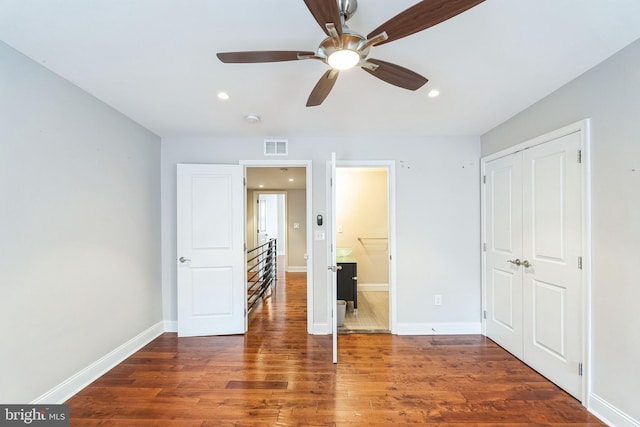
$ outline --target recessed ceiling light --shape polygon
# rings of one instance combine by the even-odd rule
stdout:
[[[264,188],[264,185],[263,184],[259,184],[258,187],[260,188]]]
[[[228,100],[229,98],[229,94],[225,92],[219,92],[217,95],[218,98],[222,100]]]
[[[294,182],[294,178],[289,178],[288,181],[290,182]]]
[[[439,90],[435,89],[433,89],[428,93],[428,97],[433,98],[438,97],[440,94]]]

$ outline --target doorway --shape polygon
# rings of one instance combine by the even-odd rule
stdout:
[[[277,256],[285,260],[287,239],[286,226],[287,202],[286,200],[287,192],[282,190],[264,191],[258,191],[254,190],[252,196],[253,216],[254,232],[252,233],[254,237],[254,248],[266,243],[270,240],[275,239],[277,243]],[[249,233],[246,238],[250,240]],[[249,194],[246,199],[249,201]],[[249,208],[246,213],[249,215]],[[250,224],[249,217],[247,223]]]
[[[309,162],[242,162],[245,166],[246,192],[246,244],[248,250],[257,247],[262,240],[267,241],[276,238],[277,256],[277,276],[283,279],[286,272],[306,273],[308,290],[307,297],[308,325],[311,330],[312,300],[309,296],[312,288],[311,250],[309,246],[311,229],[310,224],[310,211],[311,197],[307,190],[311,179],[311,166]]]
[[[267,240],[273,238],[277,239],[278,255],[284,261],[282,265],[284,271],[290,271],[303,272],[307,270],[306,247],[307,240],[306,209],[306,167],[247,167],[245,172],[247,185],[247,248],[252,249]]]
[[[339,333],[390,333],[390,249],[389,242],[390,230],[389,171],[387,167],[363,166],[337,166],[336,171],[336,260],[339,269],[337,279],[337,298],[339,302],[339,312],[344,307],[344,323],[337,328]]]

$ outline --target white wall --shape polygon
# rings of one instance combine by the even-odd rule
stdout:
[[[486,155],[585,118],[591,118],[592,134],[591,168],[592,172],[592,256],[593,260],[592,297],[592,354],[590,407],[615,425],[640,425],[640,309],[640,282],[637,269],[640,251],[640,41],[637,41],[609,59],[511,119],[482,136],[482,154]]]
[[[326,161],[334,150],[340,160],[397,160],[397,246],[398,314],[399,332],[431,333],[434,326],[437,332],[457,331],[480,332],[479,173],[479,137],[448,137],[398,138],[391,141],[387,138],[365,138],[354,136],[328,139],[289,137],[289,160],[311,160],[313,164],[313,181],[311,190],[313,195],[313,219],[318,214],[328,217],[326,206]],[[175,238],[176,193],[175,172],[177,163],[221,163],[238,164],[239,160],[263,160],[263,138],[230,138],[201,139],[179,138],[163,138],[162,145],[162,237],[164,315],[166,319],[176,320],[176,257]],[[326,272],[326,241],[313,241],[314,299],[312,332],[328,332]],[[443,295],[444,306],[433,307],[433,297],[435,293]]]
[[[143,331],[162,320],[160,282],[160,178],[159,173],[160,149],[159,138],[86,93],[0,42],[0,343],[0,403],[27,403],[33,401]]]
[[[295,271],[306,271],[306,261],[304,257],[306,250],[306,238],[307,234],[306,213],[306,190],[301,190],[287,190],[287,252],[287,267]],[[294,228],[294,223],[298,223],[300,228]]]

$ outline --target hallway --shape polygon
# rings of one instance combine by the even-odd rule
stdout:
[[[230,425],[328,426],[337,425],[396,425],[408,423],[457,425],[486,424],[603,425],[575,400],[483,336],[408,336],[351,334],[339,336],[339,364],[331,364],[331,337],[308,335],[306,329],[306,273],[288,273],[285,280],[279,280],[273,293],[250,314],[248,334],[241,336],[178,338],[172,333],[163,334],[69,400],[72,426],[165,426],[196,427]]]

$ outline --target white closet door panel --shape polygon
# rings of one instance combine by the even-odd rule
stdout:
[[[580,133],[574,133],[526,150],[523,154],[523,259],[529,261],[531,266],[523,269],[524,325],[524,361],[576,397],[581,393],[581,380],[578,374],[581,360],[581,275],[578,265],[578,259],[581,255],[581,175],[578,153],[580,146]]]
[[[487,336],[516,356],[522,359],[523,351],[522,318],[522,269],[512,262],[521,258],[522,238],[522,204],[521,153],[517,153],[486,163],[486,241],[487,251],[486,256],[487,270],[487,315],[486,326]]]

